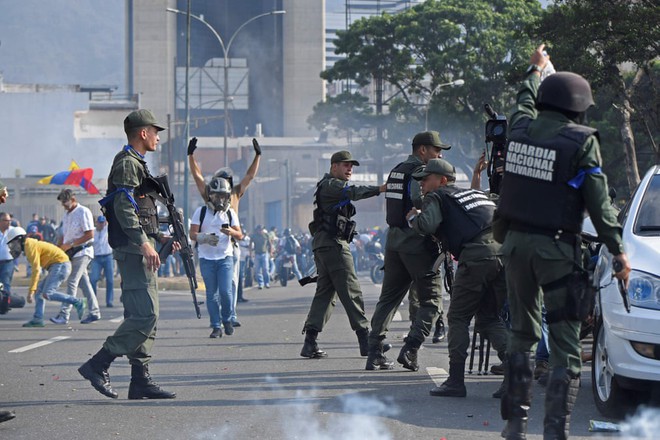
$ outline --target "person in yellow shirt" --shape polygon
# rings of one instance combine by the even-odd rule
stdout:
[[[73,296],[64,294],[57,291],[59,287],[68,277],[71,271],[71,264],[67,255],[62,249],[50,243],[26,237],[26,231],[20,227],[14,227],[9,230],[5,236],[13,258],[17,258],[24,251],[28,262],[33,269],[27,297],[28,303],[32,303],[36,295],[35,311],[32,320],[24,323],[22,327],[45,327],[43,319],[45,305],[45,300],[49,300],[71,304],[76,308],[80,320],[85,308],[85,299],[78,299]],[[47,270],[47,275],[40,281],[41,267]]]

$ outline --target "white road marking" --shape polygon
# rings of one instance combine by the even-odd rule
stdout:
[[[9,353],[20,353],[44,346],[60,341],[65,340],[70,338],[70,336],[58,336],[48,340],[42,341],[22,347],[9,351]]]
[[[397,311],[394,316],[393,319],[393,321],[401,321],[403,320],[402,316],[399,311]]]
[[[122,322],[124,318],[122,316],[118,316],[120,317],[114,318],[109,320],[109,322],[118,323]]]
[[[442,368],[430,367],[426,367],[427,372],[430,377],[437,386],[440,386],[448,376],[448,372]]]

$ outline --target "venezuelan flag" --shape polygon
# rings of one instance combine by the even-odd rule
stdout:
[[[81,169],[76,162],[72,160],[68,171],[63,171],[39,180],[37,183],[47,185],[47,184],[68,185],[78,185],[84,188],[89,194],[99,194],[99,191],[92,182],[93,174],[93,168],[87,168]]]

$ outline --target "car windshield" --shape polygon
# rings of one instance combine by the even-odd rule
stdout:
[[[656,236],[660,235],[660,174],[656,174],[652,178],[646,191],[642,199],[639,210],[634,230],[634,233],[638,235],[651,235]]]

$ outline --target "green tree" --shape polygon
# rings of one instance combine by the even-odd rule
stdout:
[[[345,31],[337,32],[336,53],[346,56],[320,75],[328,81],[352,80],[361,86],[373,83],[375,90],[375,112],[376,144],[381,152],[383,145],[408,145],[415,132],[423,129],[427,107],[429,116],[429,128],[439,130],[455,147],[448,156],[464,168],[471,169],[472,163],[478,154],[474,151],[478,145],[483,145],[484,104],[489,103],[500,112],[504,112],[513,102],[515,88],[511,85],[514,72],[522,71],[534,46],[522,31],[540,16],[541,8],[539,1],[519,0],[430,0],[396,15],[385,15],[358,20]],[[433,102],[427,102],[437,86],[460,78],[466,82],[463,87],[443,88],[433,95]],[[388,84],[393,91],[385,101],[379,92],[385,88]]]
[[[657,137],[657,90],[650,78],[651,71],[660,54],[660,10],[656,1],[650,0],[557,0],[554,6],[549,8],[537,28],[537,35],[552,46],[548,49],[558,70],[569,70],[581,74],[591,82],[595,92],[609,98],[598,102],[616,111],[612,113],[606,110],[600,114],[604,117],[616,115],[622,154],[613,153],[611,157],[624,156],[626,167],[626,177],[629,190],[635,189],[640,180],[638,166],[635,127],[635,115],[645,118],[645,102],[655,102],[656,112],[656,122],[645,120],[646,127],[655,126],[656,132],[648,134],[649,141]],[[640,88],[644,88],[646,98],[640,99]]]

